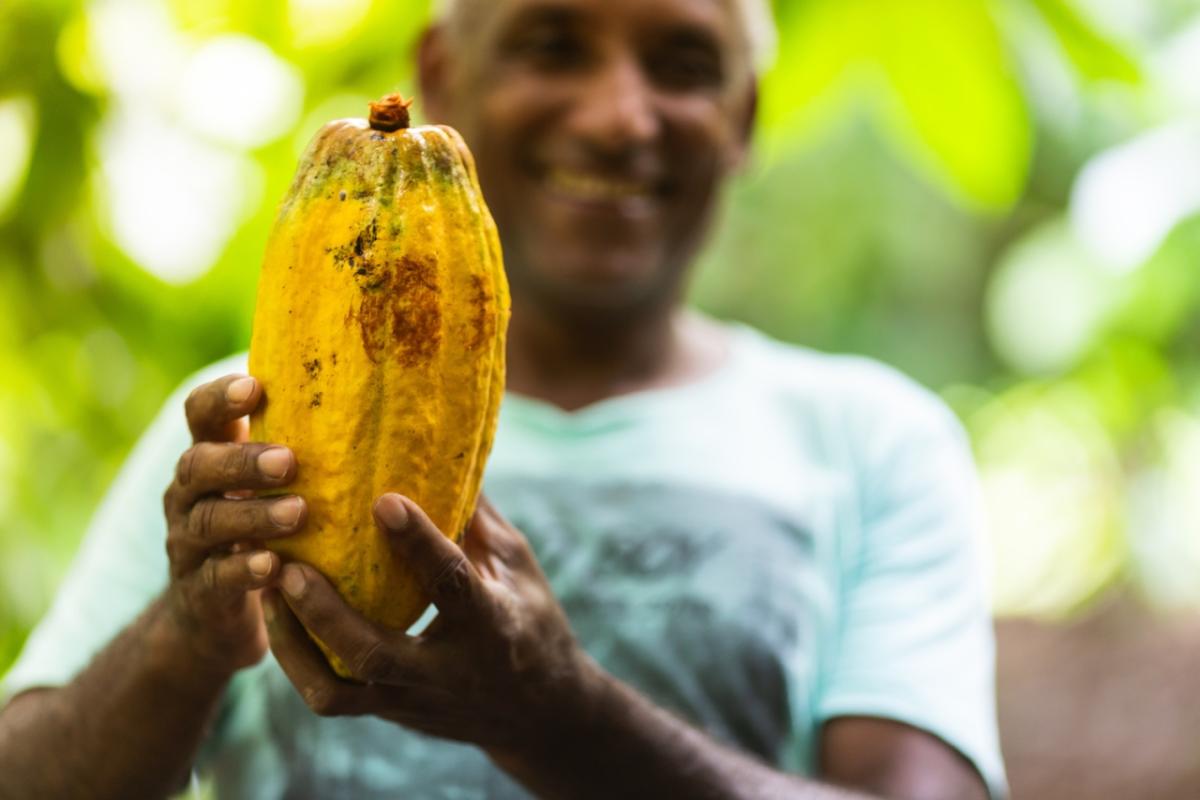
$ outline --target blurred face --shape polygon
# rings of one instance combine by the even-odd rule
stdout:
[[[436,32],[424,43],[421,71],[429,114],[460,129],[475,154],[484,191],[500,229],[510,279],[517,301],[538,303],[559,311],[628,309],[669,303],[677,295],[685,268],[701,242],[721,184],[743,156],[753,114],[754,84],[748,55],[732,0],[496,0],[472,3],[458,35]]]

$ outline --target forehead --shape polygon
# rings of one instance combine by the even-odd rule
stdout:
[[[577,22],[586,29],[609,29],[624,30],[634,33],[662,27],[687,27],[704,29],[731,44],[741,37],[741,21],[735,6],[737,0],[475,0],[468,2],[460,1],[460,10],[465,12],[467,6],[472,7],[473,24],[479,33],[492,32],[543,19]]]

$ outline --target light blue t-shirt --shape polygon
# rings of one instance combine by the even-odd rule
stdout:
[[[960,750],[984,776],[996,797],[1005,793],[994,705],[992,629],[986,603],[979,506],[973,466],[961,429],[939,400],[891,370],[864,359],[823,355],[773,341],[744,327],[731,327],[732,355],[718,371],[693,384],[611,398],[572,414],[513,393],[506,396],[485,482],[485,494],[528,538],[582,645],[609,672],[707,732],[786,771],[811,773],[821,723],[842,715],[885,717],[926,730]],[[323,719],[309,712],[271,656],[235,678],[198,763],[223,797],[269,800],[288,798],[513,798],[529,796],[474,747],[427,737],[375,718]],[[181,388],[138,444],[98,512],[58,596],[2,685],[5,697],[28,687],[66,683],[164,588],[167,574],[161,496],[189,439],[182,409],[183,395],[199,382],[246,369],[244,355],[211,366]]]

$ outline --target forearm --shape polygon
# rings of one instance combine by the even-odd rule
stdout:
[[[865,800],[865,796],[784,773],[720,744],[654,704],[632,689],[597,669],[589,679],[589,702],[565,728],[535,745],[488,750],[494,761],[538,796],[548,798],[687,797],[699,800],[740,798],[806,800]]]
[[[16,699],[0,716],[0,800],[15,798],[71,798],[162,797],[180,789],[229,677],[198,667],[180,633],[170,624],[161,599],[112,641],[74,681],[63,687]]]

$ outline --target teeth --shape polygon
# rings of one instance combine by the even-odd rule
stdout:
[[[626,181],[600,177],[579,172],[556,169],[549,174],[548,181],[552,187],[561,192],[587,200],[611,201],[650,195],[650,187],[644,183],[635,181]]]

